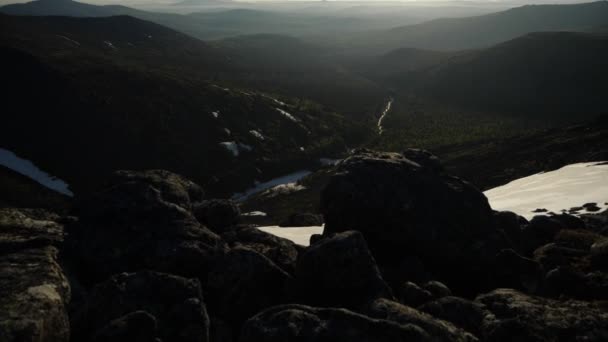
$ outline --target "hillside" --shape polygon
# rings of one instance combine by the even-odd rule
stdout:
[[[46,170],[69,182],[77,194],[87,190],[93,177],[101,177],[112,169],[166,168],[195,179],[213,193],[224,196],[250,186],[256,179],[261,181],[301,167],[335,150],[342,151],[352,132],[362,131],[355,123],[349,123],[340,115],[309,101],[278,98],[247,89],[231,88],[206,80],[217,79],[217,74],[232,70],[229,62],[212,47],[164,27],[128,17],[93,18],[39,17],[20,17],[0,16],[0,40],[3,81],[11,85],[6,93],[6,106],[0,131],[0,144],[34,161]]]
[[[526,117],[560,119],[580,118],[581,113],[592,116],[605,113],[605,95],[608,89],[608,35],[564,32],[534,33],[500,44],[491,48],[459,55],[433,68],[411,74],[392,75],[393,84],[407,91],[431,98],[435,102],[486,111],[504,113]]]
[[[531,5],[519,7],[500,12],[478,16],[462,18],[447,18],[431,20],[420,24],[398,27],[388,30],[364,33],[343,39],[340,46],[351,53],[378,54],[405,47],[432,50],[461,50],[487,47],[502,42],[533,32],[546,31],[585,31],[608,24],[608,2],[603,1],[589,3],[566,5]]]

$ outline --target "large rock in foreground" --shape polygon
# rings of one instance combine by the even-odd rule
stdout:
[[[401,325],[395,322],[379,319],[375,319],[343,309],[331,308],[324,309],[298,305],[285,305],[268,309],[262,312],[248,320],[242,330],[240,342],[284,342],[288,341],[311,342],[325,341],[340,342],[391,342],[414,341],[431,341],[430,336],[420,327],[410,324]]]
[[[452,289],[468,289],[479,285],[478,277],[483,275],[487,265],[498,251],[503,239],[492,226],[492,211],[485,196],[472,185],[458,178],[443,173],[435,158],[421,152],[400,154],[363,150],[356,153],[339,164],[337,174],[333,176],[321,195],[321,209],[326,222],[324,235],[349,230],[357,230],[362,232],[380,266],[397,265],[402,258],[409,256],[419,257],[435,278],[446,282]]]
[[[63,227],[47,218],[23,210],[11,209],[0,209],[0,341],[14,342],[21,341],[46,341],[50,342],[69,341],[70,333],[67,306],[70,300],[70,286],[58,262],[58,251],[56,247],[63,241]]]
[[[85,340],[87,336],[102,340],[110,336],[143,336],[160,338],[164,341],[205,342],[209,340],[209,321],[199,280],[189,279],[167,274],[146,271],[144,272],[119,274],[94,287],[89,297],[86,309],[76,318],[80,330],[75,333],[78,338]]]
[[[310,246],[299,255],[297,263],[295,285],[299,302],[318,306],[341,307],[357,310],[378,298],[393,298],[392,291],[384,281],[361,233],[354,231],[339,233],[324,239]]]
[[[499,342],[506,341],[604,341],[608,340],[608,310],[594,303],[574,300],[561,301],[527,295],[511,289],[499,289],[477,297],[476,302],[483,304],[485,313],[482,328],[485,340]]]
[[[147,269],[204,279],[209,266],[217,252],[224,248],[221,238],[199,223],[189,210],[193,199],[199,200],[202,191],[192,183],[168,172],[151,172],[145,171],[140,173],[132,172],[118,172],[107,185],[98,192],[79,203],[80,219],[78,224],[70,227],[67,243],[72,257],[83,280],[92,283],[100,281],[115,273],[130,272]]]

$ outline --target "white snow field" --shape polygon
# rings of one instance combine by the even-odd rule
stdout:
[[[73,196],[73,192],[69,190],[69,185],[62,180],[52,176],[38,168],[38,167],[29,160],[21,158],[11,151],[6,149],[0,148],[0,165],[4,166],[14,171],[30,178],[48,188],[68,196]]]
[[[549,212],[559,213],[574,207],[579,207],[587,203],[596,203],[602,210],[606,209],[608,200],[608,164],[604,163],[593,162],[591,163],[581,163],[568,165],[557,170],[537,174],[515,180],[505,185],[483,192],[488,198],[493,209],[511,211],[528,219],[543,213],[533,213],[537,209],[545,209]],[[584,209],[576,213],[579,214],[588,213]]]
[[[581,163],[568,165],[557,170],[537,174],[515,180],[509,183],[484,192],[488,199],[493,209],[512,211],[528,219],[543,213],[534,213],[533,211],[540,208],[545,209],[549,212],[559,213],[574,207],[579,207],[586,203],[596,203],[601,210],[608,210],[608,163],[594,162],[590,163]],[[310,235],[323,233],[323,226],[303,227],[288,227],[269,226],[257,228],[264,231],[290,240],[304,246],[309,246]],[[585,210],[580,210],[574,214],[589,213]]]
[[[307,170],[302,170],[290,174],[275,178],[263,183],[259,183],[242,193],[238,193],[233,195],[233,199],[238,201],[242,201],[246,199],[252,195],[258,192],[265,190],[284,184],[295,183],[299,180],[310,174],[311,172]]]
[[[294,227],[289,227],[269,226],[264,227],[258,227],[258,229],[271,234],[284,238],[288,239],[299,245],[305,246],[309,245],[310,236],[314,234],[320,234],[323,232],[324,226]]]

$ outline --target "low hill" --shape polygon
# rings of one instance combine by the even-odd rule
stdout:
[[[381,54],[396,49],[405,47],[432,50],[461,50],[487,47],[502,42],[533,32],[546,31],[584,31],[608,25],[608,1],[603,1],[589,3],[564,5],[529,5],[515,8],[500,12],[480,16],[461,18],[446,18],[433,20],[419,24],[399,27],[388,30],[364,33],[344,40],[342,44],[343,48],[356,52],[370,54]]]
[[[480,110],[551,119],[580,119],[580,114],[595,115],[605,113],[605,95],[608,91],[608,35],[562,32],[530,34],[484,50],[476,51],[456,56],[434,68],[412,74],[397,76],[393,79],[401,88],[431,98],[435,101]]]
[[[51,173],[67,181],[78,195],[90,188],[90,180],[116,169],[164,168],[183,174],[197,181],[212,193],[224,196],[251,186],[256,179],[262,181],[303,167],[336,149],[343,150],[351,132],[361,131],[357,123],[349,123],[340,115],[309,101],[280,98],[253,90],[231,87],[216,82],[223,72],[231,72],[231,65],[213,47],[164,27],[129,17],[89,18],[0,16],[0,64],[4,83],[10,85],[4,94],[6,101],[0,133],[0,145],[29,158]]]

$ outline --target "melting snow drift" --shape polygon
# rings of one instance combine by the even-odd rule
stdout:
[[[305,170],[295,172],[287,175],[272,179],[266,182],[257,184],[253,187],[249,189],[242,193],[235,194],[232,198],[238,201],[241,201],[246,199],[255,193],[275,187],[283,184],[294,183],[303,178],[312,172]]]
[[[40,169],[30,161],[19,157],[12,152],[8,150],[0,148],[0,164],[14,171],[30,178],[48,188],[68,196],[73,196],[73,193],[70,191],[67,183],[48,174]]]
[[[559,213],[574,207],[579,207],[586,203],[595,203],[602,209],[607,208],[608,196],[608,163],[586,163],[572,164],[557,170],[533,175],[515,180],[505,185],[489,190],[485,192],[493,209],[512,211],[528,219],[539,214],[532,212],[537,209],[545,209],[549,212]],[[577,213],[586,213],[582,210]]]
[[[314,234],[322,234],[324,227],[322,226],[298,227],[288,227],[288,228],[276,226],[269,226],[265,227],[258,227],[258,229],[271,234],[284,238],[288,239],[299,245],[305,246],[309,245],[310,236]]]

